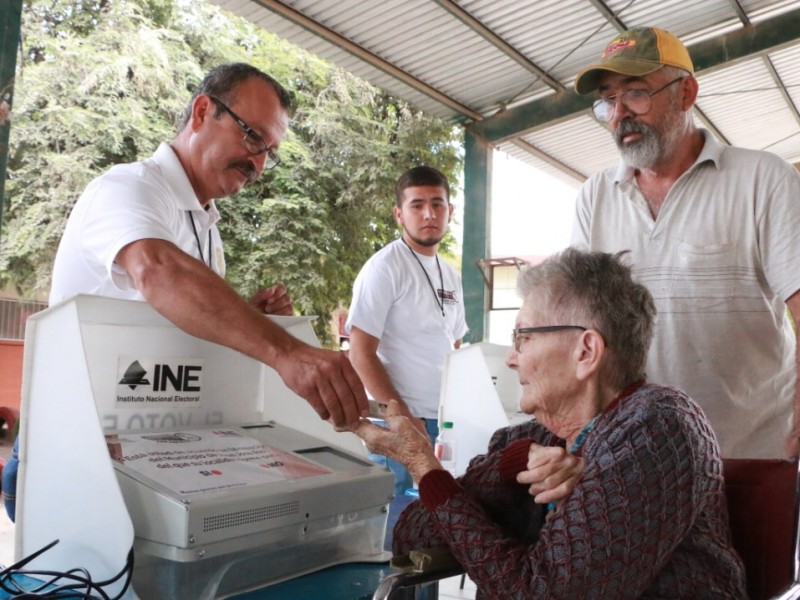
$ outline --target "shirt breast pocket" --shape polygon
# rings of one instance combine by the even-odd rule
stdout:
[[[748,269],[738,260],[736,243],[729,241],[718,244],[699,245],[686,242],[678,242],[674,266],[672,273],[671,287],[673,298],[691,299],[703,303],[713,303],[718,300],[732,298],[736,292],[737,285],[742,285],[747,278]]]

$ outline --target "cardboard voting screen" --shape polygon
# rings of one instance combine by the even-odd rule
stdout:
[[[528,418],[520,413],[518,408],[521,391],[516,372],[506,366],[505,361],[509,347],[482,342],[463,347],[448,354],[445,363],[440,400],[441,420],[454,422],[453,431],[457,446],[456,473],[463,474],[472,458],[486,452],[491,435],[498,429]]]
[[[58,538],[61,542],[29,564],[31,568],[65,571],[79,566],[87,569],[95,580],[109,579],[123,569],[135,535],[110,457],[105,434],[113,429],[131,435],[125,441],[117,440],[121,452],[127,445],[133,457],[145,440],[135,431],[177,428],[190,432],[213,426],[216,431],[230,431],[226,426],[275,420],[282,424],[318,436],[328,443],[367,456],[360,440],[351,434],[336,433],[330,425],[320,420],[307,403],[289,390],[273,370],[233,350],[184,334],[145,303],[78,295],[29,318],[27,325],[23,374],[20,455],[15,553],[17,560],[29,555]],[[272,318],[297,337],[318,345],[308,318]],[[241,460],[232,471],[255,468],[265,477],[270,465],[287,458],[261,450],[255,467]],[[217,452],[213,460],[223,459],[224,448],[207,445],[199,450]],[[181,481],[189,492],[200,484],[194,481]],[[315,465],[298,463],[295,470]],[[125,598],[137,598],[131,589]],[[111,585],[106,591],[116,593]]]

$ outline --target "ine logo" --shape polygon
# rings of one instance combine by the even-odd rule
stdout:
[[[138,360],[130,364],[126,370],[122,379],[118,384],[128,385],[132,391],[139,385],[149,385],[150,382],[144,376],[148,373],[141,365]]]
[[[165,392],[171,390],[182,392],[200,392],[200,375],[203,367],[199,365],[173,365],[156,363],[153,367],[152,392]],[[145,376],[149,372],[136,360],[127,367],[123,377],[119,382],[120,385],[126,385],[134,390],[139,386],[149,386],[150,382]]]

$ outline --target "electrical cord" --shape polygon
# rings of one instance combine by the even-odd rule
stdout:
[[[132,577],[134,560],[133,549],[129,552],[125,565],[122,570],[110,579],[95,582],[85,568],[75,568],[65,572],[25,570],[24,566],[57,544],[59,540],[57,539],[47,545],[12,565],[0,571],[0,590],[9,594],[8,598],[15,600],[32,600],[37,599],[54,600],[61,599],[82,600],[120,600],[127,591]],[[40,584],[25,590],[13,577],[21,575],[38,579]],[[123,588],[118,594],[112,597],[103,588],[120,580],[125,577]]]

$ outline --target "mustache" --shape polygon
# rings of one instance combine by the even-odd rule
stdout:
[[[233,161],[228,164],[228,168],[236,169],[246,175],[247,179],[247,185],[251,184],[257,180],[259,176],[258,172],[250,161],[244,160],[237,161]]]
[[[622,144],[622,138],[627,135],[633,133],[638,133],[646,136],[652,132],[652,129],[646,125],[629,118],[627,118],[622,120],[613,134],[618,145]]]

